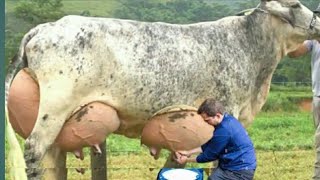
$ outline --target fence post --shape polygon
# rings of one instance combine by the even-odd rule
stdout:
[[[91,154],[90,152],[91,160],[91,179],[94,180],[107,180],[107,167],[106,144],[107,146],[106,141],[105,142],[99,145],[101,150],[101,154],[96,154],[92,148],[91,149]]]

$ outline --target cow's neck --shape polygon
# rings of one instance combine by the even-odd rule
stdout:
[[[259,112],[266,100],[270,87],[272,76],[278,64],[285,54],[283,49],[283,45],[281,42],[280,35],[276,27],[272,27],[273,25],[273,17],[265,13],[261,12],[254,12],[254,13],[246,17],[246,21],[245,26],[247,38],[249,42],[248,45],[251,52],[252,57],[249,59],[254,66],[256,76],[254,82],[254,86],[252,90],[251,101],[249,106],[244,105],[244,106],[240,113],[239,118],[242,119],[252,120],[258,111]]]

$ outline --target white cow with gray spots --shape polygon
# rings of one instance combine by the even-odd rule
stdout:
[[[262,0],[259,6],[251,15],[227,17],[216,21],[182,25],[164,23],[158,22],[152,23],[115,19],[74,16],[67,16],[55,22],[38,25],[25,35],[22,41],[19,52],[7,76],[6,87],[6,94],[15,74],[23,67],[28,67],[34,72],[40,87],[40,103],[39,112],[36,124],[25,144],[25,159],[27,163],[27,174],[30,179],[38,179],[41,175],[39,164],[47,150],[54,141],[65,121],[75,109],[82,105],[95,101],[100,101],[116,109],[121,121],[120,128],[115,132],[130,137],[138,137],[148,119],[157,111],[168,106],[176,104],[183,104],[196,107],[207,97],[213,97],[223,102],[226,106],[228,111],[241,120],[245,125],[249,124],[265,102],[269,90],[272,74],[281,58],[294,49],[305,40],[320,37],[320,19],[298,1],[294,0],[276,0],[266,1]]]

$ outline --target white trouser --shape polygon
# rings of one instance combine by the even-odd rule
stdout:
[[[316,155],[315,168],[314,175],[313,179],[318,180],[320,180],[320,123],[319,125],[320,119],[320,97],[313,97],[313,115],[315,127],[315,143]]]

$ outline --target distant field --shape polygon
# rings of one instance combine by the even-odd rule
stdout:
[[[252,125],[248,129],[249,134],[254,142],[256,149],[261,150],[284,150],[309,149],[313,149],[314,138],[313,140],[314,126],[312,116],[310,112],[298,113],[280,112],[276,113],[269,113],[261,112],[257,117]]]
[[[78,15],[84,12],[85,11],[89,11],[91,15],[91,16],[95,16],[112,17],[112,11],[116,8],[120,6],[120,4],[118,0],[62,0],[63,5],[62,9],[65,13],[69,15],[73,14],[74,15]],[[6,12],[13,12],[14,8],[18,1],[14,0],[6,0],[6,3],[5,8]],[[165,2],[170,0],[148,0],[150,1],[161,2]]]
[[[82,13],[84,11],[90,11],[91,15],[94,16],[107,16],[105,17],[111,16],[112,10],[119,5],[117,0],[87,0],[89,1],[83,0],[64,0],[62,1],[63,5],[62,10],[67,14],[74,14],[78,15]],[[18,1],[6,0],[5,5],[5,12],[13,12],[16,5]]]
[[[299,104],[303,101],[307,100],[311,101],[312,97],[311,85],[307,86],[302,86],[294,85],[288,86],[280,85],[276,85],[272,84],[271,87],[267,100],[262,109],[262,111],[273,112],[279,111],[296,112],[300,110]]]
[[[118,5],[118,1],[114,0],[92,0],[88,1],[78,0],[65,0],[63,1],[62,1],[64,6],[62,8],[65,13],[66,11],[66,14],[74,14],[78,15],[82,13],[84,11],[90,11],[91,16],[98,16],[111,17],[113,9],[117,7]]]

